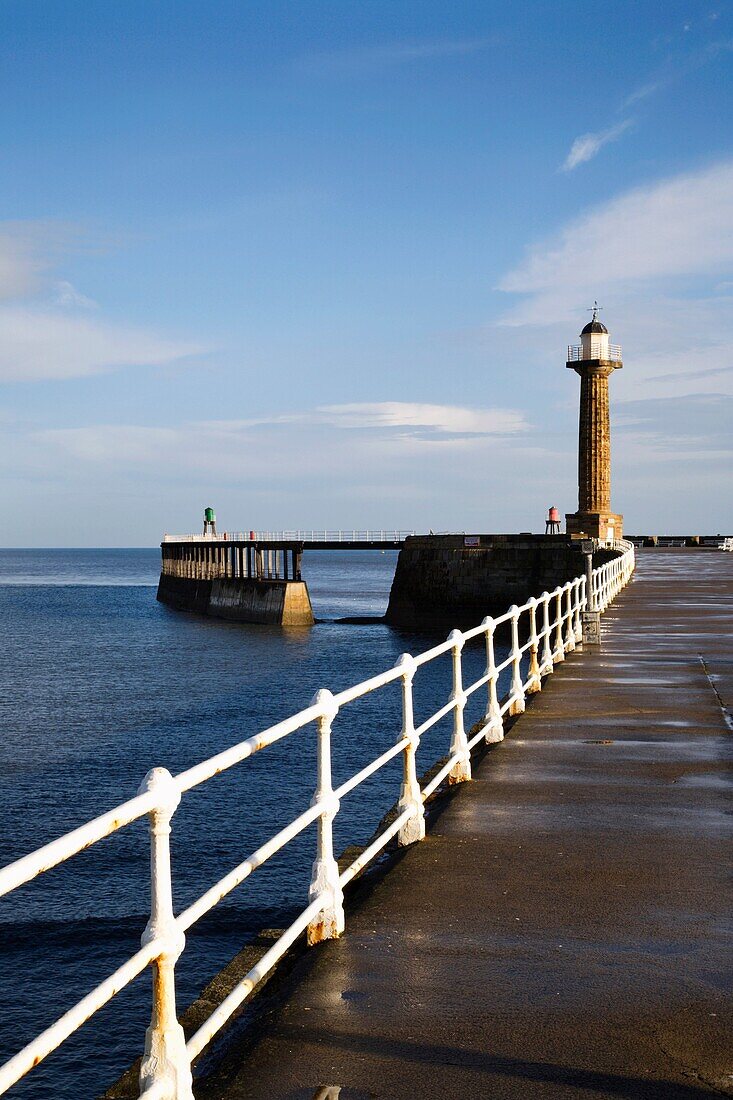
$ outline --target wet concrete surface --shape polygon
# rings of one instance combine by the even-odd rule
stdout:
[[[733,703],[733,555],[642,550],[636,577],[604,617],[602,650],[577,652],[558,668],[504,741],[485,755],[472,782],[459,788],[422,843],[413,847],[348,911],[346,936],[309,952],[295,965],[284,997],[255,1039],[234,1044],[217,1072],[196,1086],[197,1097],[297,1100],[319,1096],[343,1100],[481,1097],[573,1099],[607,1097],[689,1100],[733,1093],[729,970],[730,895],[728,875],[731,823],[726,787],[732,742],[723,708]]]

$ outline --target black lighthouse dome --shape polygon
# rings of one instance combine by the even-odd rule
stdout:
[[[582,329],[581,335],[592,334],[608,334],[608,331],[604,324],[595,317]]]

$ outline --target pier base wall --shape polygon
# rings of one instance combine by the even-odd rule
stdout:
[[[161,574],[157,594],[159,601],[178,610],[186,610],[241,622],[288,626],[313,625],[314,618],[307,586],[304,581],[264,580],[252,578],[222,578],[200,580]]]
[[[387,623],[407,629],[439,629],[477,625],[485,615],[501,615],[513,604],[522,605],[531,596],[537,596],[585,573],[584,560],[578,543],[565,535],[499,535],[451,536],[420,536],[408,538],[399,556],[386,615]],[[594,566],[614,554],[594,554]]]

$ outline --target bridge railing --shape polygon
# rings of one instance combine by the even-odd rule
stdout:
[[[390,544],[403,541],[417,532],[413,530],[379,529],[347,529],[333,530],[294,529],[277,531],[267,530],[253,530],[245,532],[221,532],[216,535],[190,534],[180,535],[164,534],[162,542],[167,543],[207,543],[219,541],[306,542],[384,542]]]
[[[157,767],[147,774],[136,797],[0,870],[0,896],[10,892],[146,815],[150,826],[151,908],[139,951],[0,1068],[0,1093],[4,1093],[141,973],[153,966],[152,1009],[140,1074],[140,1095],[147,1100],[188,1100],[192,1099],[191,1064],[303,932],[311,945],[339,935],[345,928],[343,889],[395,838],[398,845],[410,845],[425,836],[424,804],[443,782],[457,784],[471,779],[471,750],[481,742],[501,742],[506,718],[524,711],[527,696],[542,689],[542,681],[582,640],[582,612],[588,605],[585,577],[580,577],[466,631],[453,630],[444,642],[416,656],[404,653],[393,668],[338,693],[319,690],[309,707],[175,776]],[[170,848],[171,821],[183,794],[280,741],[309,727],[316,727],[317,771],[312,805],[247,857],[178,915],[174,915]],[[186,931],[293,839],[315,822],[317,831],[316,852],[307,904],[289,927],[187,1042],[176,1017],[175,965],[185,946]],[[402,723],[394,744],[336,788],[332,779],[331,740],[333,719],[354,701],[399,682],[402,701]],[[340,870],[334,854],[333,827],[342,800],[397,756],[402,758],[402,773],[396,816],[346,869]],[[452,689],[444,704],[420,725],[414,725],[413,680],[418,669],[447,654],[452,662]],[[619,556],[592,572],[593,598],[604,609],[628,581],[634,568],[634,546],[618,542]],[[447,758],[423,788],[418,781],[417,756],[423,734],[449,716],[452,728]],[[471,684],[464,684],[463,646],[481,639],[486,653],[485,672]],[[469,697],[483,691],[483,721],[467,733],[463,713]],[[495,635],[500,628],[511,635],[509,654],[502,662],[495,659]],[[510,678],[509,693],[499,698],[499,677],[506,671]]]

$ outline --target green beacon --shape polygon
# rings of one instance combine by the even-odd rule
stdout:
[[[210,507],[206,507],[204,513],[204,520],[203,535],[206,536],[216,537],[216,518],[214,509]]]

